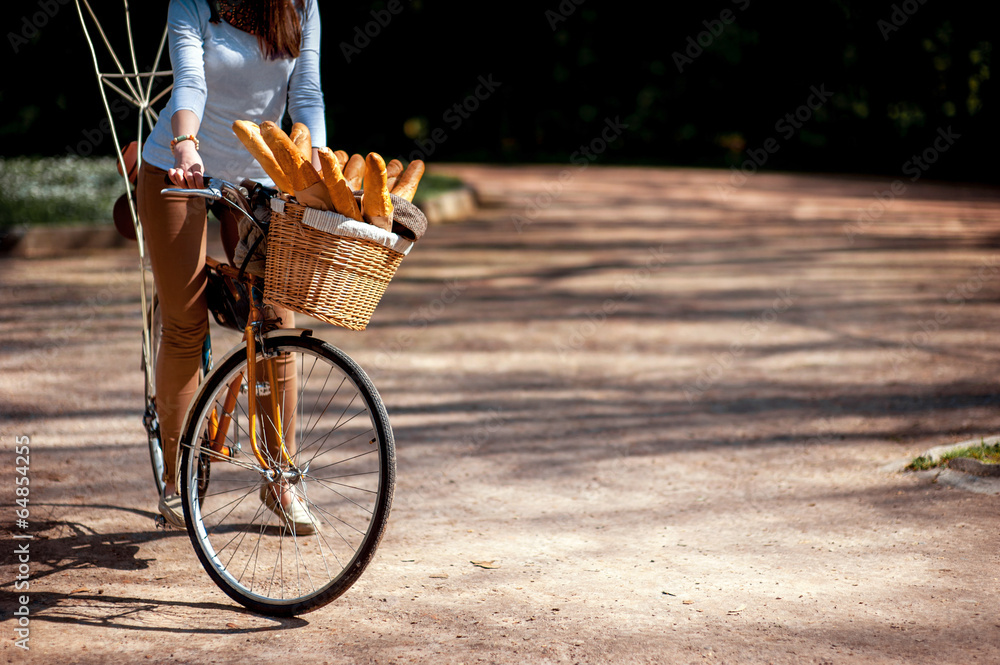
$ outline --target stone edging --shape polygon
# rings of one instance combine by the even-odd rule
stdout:
[[[33,258],[65,255],[82,250],[88,251],[92,250],[125,247],[134,241],[125,238],[119,234],[115,226],[110,223],[64,226],[60,225],[26,226],[13,227],[6,235],[0,237],[0,257],[9,256]]]
[[[956,458],[949,461],[948,468],[975,476],[993,478],[1000,478],[1000,465],[996,464],[987,464],[972,458]]]
[[[111,223],[82,225],[50,225],[13,227],[4,235],[0,235],[0,258],[7,256],[33,258],[67,255],[75,252],[126,247],[134,241],[122,237]],[[462,221],[475,213],[478,207],[476,192],[470,187],[464,186],[458,189],[445,192],[423,203],[421,207],[430,224],[437,224]]]
[[[430,224],[435,224],[462,221],[474,214],[478,208],[478,198],[474,189],[464,184],[461,188],[447,191],[421,204],[420,208],[427,217]]]
[[[949,467],[936,468],[923,471],[913,472],[916,476],[960,489],[977,493],[1000,495],[1000,465],[985,464],[970,458],[957,458],[949,462]],[[983,444],[992,445],[1000,442],[1000,436],[994,436],[967,440],[953,444],[937,446],[926,451],[921,456],[934,460],[940,459],[945,453],[955,450]],[[883,470],[893,472],[903,472],[912,459],[907,459],[884,466]]]

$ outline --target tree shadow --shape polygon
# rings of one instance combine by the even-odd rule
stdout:
[[[267,632],[308,626],[309,622],[298,617],[288,618],[268,617],[251,612],[239,605],[210,602],[196,602],[98,594],[41,592],[31,593],[32,621],[144,632],[168,633],[190,635],[235,635]],[[259,627],[240,627],[222,622],[227,618],[222,613],[230,613],[235,616],[252,617],[272,624]],[[203,622],[203,627],[191,626],[189,610],[201,610],[212,619]],[[176,628],[163,625],[168,622],[177,622]]]
[[[61,573],[88,568],[124,571],[148,570],[153,560],[139,557],[140,545],[170,537],[186,536],[185,532],[160,530],[153,531],[100,533],[85,524],[62,520],[48,520],[31,522],[31,539],[10,540],[15,543],[28,545],[32,564],[31,578],[32,582]],[[127,509],[116,506],[89,504],[72,504],[73,509],[91,508],[101,510],[120,510],[154,518],[152,513],[135,509]],[[36,507],[56,507],[70,504],[34,503]],[[13,587],[15,581],[0,583],[0,588]],[[10,537],[14,529],[4,528],[5,536]]]
[[[3,528],[3,536],[16,545],[27,545],[31,563],[29,591],[15,588],[16,579],[0,584],[4,594],[13,598],[25,593],[30,594],[33,621],[182,634],[236,634],[261,632],[307,626],[308,622],[298,618],[272,618],[259,615],[236,604],[157,599],[89,592],[87,589],[65,592],[38,590],[38,582],[59,574],[88,569],[115,571],[138,571],[151,569],[156,560],[139,557],[140,545],[168,538],[187,538],[186,531],[166,530],[100,533],[85,524],[64,520],[32,521],[31,539],[12,539],[12,528]],[[217,619],[220,611],[261,618],[273,624],[262,627],[229,627]],[[102,504],[75,504],[39,503],[34,505],[49,507],[66,507],[124,511],[152,519],[154,515],[147,511]],[[183,610],[201,610],[216,618],[201,627],[190,627],[190,615]],[[163,625],[176,621],[177,627]],[[212,583],[206,576],[205,585]]]

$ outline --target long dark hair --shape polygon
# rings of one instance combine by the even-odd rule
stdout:
[[[255,35],[262,53],[269,61],[284,58],[297,58],[300,52],[302,29],[298,12],[303,11],[303,0],[288,0],[212,0],[208,0],[212,11],[210,22],[217,23],[224,17],[235,27]]]

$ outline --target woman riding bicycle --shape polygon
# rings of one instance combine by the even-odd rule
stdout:
[[[179,187],[201,188],[205,172],[236,183],[245,177],[268,185],[272,182],[231,131],[235,119],[281,122],[287,108],[292,120],[308,126],[314,147],[326,145],[325,112],[319,72],[320,19],[316,0],[171,0],[168,10],[169,47],[174,79],[172,95],[144,146],[138,181],[138,209],[150,256],[163,330],[156,365],[156,403],[163,445],[166,486],[157,508],[169,524],[184,528],[180,497],[175,491],[177,446],[186,411],[198,386],[202,349],[208,324],[205,263],[207,236],[207,212],[204,198],[169,198],[159,194],[170,182]],[[300,535],[314,532],[318,523],[292,488],[261,487],[260,500]],[[281,328],[294,326],[293,313],[276,307],[275,312]],[[223,225],[224,242],[231,245],[235,231],[232,221]],[[281,388],[294,395],[291,375]],[[313,162],[319,167],[318,153],[313,148]]]

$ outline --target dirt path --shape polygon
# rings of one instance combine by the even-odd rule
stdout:
[[[31,438],[31,652],[14,647],[13,599],[4,595],[0,640],[4,662],[357,663],[1000,663],[998,496],[969,493],[880,468],[930,447],[1000,431],[997,383],[1000,280],[1000,195],[994,190],[915,183],[880,213],[858,219],[890,181],[757,174],[735,191],[719,190],[728,173],[692,170],[455,167],[481,191],[486,207],[469,223],[434,228],[403,265],[366,333],[321,330],[368,369],[390,410],[397,439],[399,478],[390,528],[374,563],[355,587],[335,604],[296,620],[278,621],[243,613],[209,583],[183,533],[158,531],[140,415],[139,320],[134,256],[128,249],[72,258],[0,261],[0,434],[4,459],[0,472],[6,552],[12,551],[14,436]],[[2,568],[5,593],[16,568]]]

